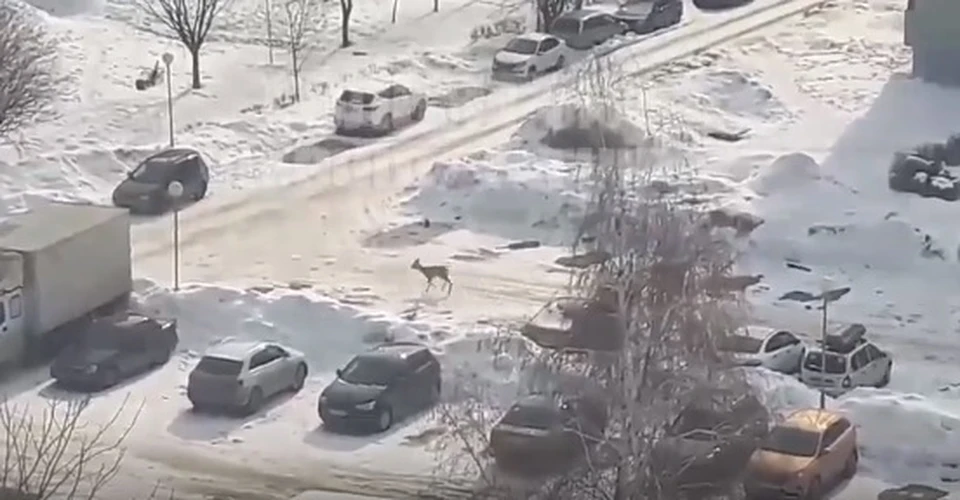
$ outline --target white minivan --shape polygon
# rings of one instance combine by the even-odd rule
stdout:
[[[801,366],[800,380],[805,384],[834,396],[842,394],[856,387],[866,386],[873,387],[885,387],[890,381],[893,361],[891,355],[865,339],[866,329],[863,324],[853,324],[838,333],[827,336],[826,345],[808,348]]]

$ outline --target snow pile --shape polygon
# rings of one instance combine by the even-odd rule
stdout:
[[[954,403],[948,407],[946,401],[935,401],[916,395],[895,393],[888,391],[865,389],[857,389],[839,400],[838,408],[844,411],[858,427],[862,468],[891,482],[920,482],[935,484],[941,481],[952,482],[960,479],[960,405]]]
[[[180,335],[180,347],[192,357],[203,352],[208,347],[227,338],[276,341],[304,352],[314,373],[332,371],[369,346],[387,340],[414,340],[426,337],[431,329],[428,325],[405,322],[385,314],[366,312],[326,297],[303,291],[282,290],[258,291],[199,284],[183,286],[179,292],[173,293],[148,281],[139,281],[135,298],[138,309],[150,314],[177,318]]]
[[[643,145],[645,135],[643,131],[610,106],[593,105],[588,107],[570,103],[566,104],[541,108],[530,118],[520,126],[515,136],[530,145],[541,145],[560,150],[618,149],[637,148]]]
[[[740,117],[772,121],[785,113],[784,107],[776,98],[771,90],[752,77],[738,70],[730,69],[713,69],[695,74],[690,84],[698,89],[692,93],[692,98],[698,107]]]
[[[437,162],[420,183],[419,191],[406,204],[409,214],[437,222],[449,223],[456,227],[513,240],[535,237],[548,244],[564,244],[570,240],[583,217],[586,194],[575,181],[576,167],[559,161],[541,159],[530,153],[514,151],[451,162]]]
[[[758,194],[769,196],[782,191],[805,186],[810,183],[821,179],[820,166],[812,157],[803,153],[791,153],[779,157],[768,166],[756,172],[746,181],[746,185]]]
[[[104,0],[26,0],[27,3],[54,16],[60,17],[73,16],[83,14],[94,14],[102,12],[106,3]]]

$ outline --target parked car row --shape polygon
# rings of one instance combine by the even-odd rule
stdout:
[[[866,338],[866,328],[861,324],[852,324],[839,331],[827,335],[825,345],[818,342],[810,347],[803,343],[799,336],[791,332],[761,327],[746,328],[742,332],[724,339],[720,349],[730,353],[744,365],[754,365],[789,374],[798,374],[800,380],[806,385],[823,390],[830,395],[837,396],[856,387],[883,387],[889,384],[894,360],[891,355]]]

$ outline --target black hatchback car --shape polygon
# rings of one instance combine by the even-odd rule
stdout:
[[[177,323],[172,319],[159,319],[131,313],[96,319],[79,336],[79,340],[66,346],[55,359],[50,368],[51,375],[59,385],[71,388],[87,390],[102,390],[115,385],[123,380],[164,364],[170,359],[178,344]]]
[[[114,206],[126,208],[135,213],[150,214],[161,214],[173,208],[178,203],[197,201],[205,197],[209,181],[209,169],[201,154],[196,150],[185,148],[171,148],[151,156],[141,162],[114,190],[112,198]],[[177,181],[183,186],[183,194],[179,200],[172,199],[168,190],[171,183]]]
[[[396,421],[431,407],[439,400],[441,388],[441,364],[425,345],[413,342],[392,342],[383,344],[356,356],[342,369],[337,370],[337,377],[321,394],[318,401],[318,414],[328,428],[334,428],[356,424],[366,427],[372,426],[379,432],[388,430]]]

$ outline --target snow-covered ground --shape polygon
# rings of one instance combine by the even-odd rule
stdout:
[[[569,277],[553,264],[582,210],[578,158],[543,147],[531,135],[556,110],[538,115],[514,137],[508,132],[489,137],[487,151],[459,151],[424,171],[406,168],[356,180],[343,171],[327,190],[290,197],[303,204],[261,203],[238,219],[213,219],[201,237],[185,239],[182,274],[189,283],[177,294],[164,289],[171,263],[167,245],[154,231],[137,234],[137,264],[138,296],[143,309],[180,318],[183,353],[161,370],[95,398],[87,412],[92,420],[112,413],[127,394],[147,405],[129,442],[128,470],[144,471],[137,479],[121,478],[116,489],[156,479],[188,492],[234,491],[272,498],[323,488],[396,498],[429,488],[434,463],[425,445],[433,435],[431,422],[418,418],[374,439],[332,435],[319,428],[315,399],[333,371],[366,345],[387,338],[417,338],[437,348],[448,371],[467,365],[496,381],[510,381],[518,375],[509,361],[494,363],[479,338],[533,313],[542,302],[563,292]],[[892,384],[884,390],[859,389],[829,404],[848,413],[861,429],[861,477],[837,498],[862,499],[885,483],[921,482],[957,491],[960,434],[958,298],[957,237],[949,232],[952,204],[888,191],[885,172],[895,149],[947,138],[960,109],[960,93],[911,81],[901,75],[910,56],[902,44],[902,1],[858,0],[832,3],[807,16],[645,74],[629,74],[609,84],[637,130],[654,132],[663,142],[679,183],[707,202],[746,209],[766,219],[743,249],[742,268],[766,276],[749,296],[758,319],[811,334],[818,331],[818,313],[775,299],[790,289],[815,289],[824,274],[854,290],[830,309],[833,322],[865,322],[873,338],[896,358]],[[77,85],[57,121],[31,129],[20,149],[0,149],[0,178],[5,196],[26,193],[103,200],[129,163],[166,143],[163,88],[134,92],[131,81],[165,49],[175,53],[177,135],[183,143],[202,148],[214,160],[214,198],[222,190],[246,190],[316,173],[317,166],[283,164],[283,153],[330,133],[329,114],[336,89],[354,79],[398,79],[438,96],[454,88],[494,88],[485,79],[489,54],[499,41],[470,41],[472,28],[503,18],[505,5],[448,0],[432,15],[432,1],[406,0],[397,26],[389,26],[387,3],[357,4],[355,47],[307,63],[305,103],[275,110],[271,101],[291,88],[280,49],[275,66],[268,66],[259,2],[242,3],[204,53],[205,89],[187,93],[186,54],[140,29],[134,11],[116,1],[89,7],[104,13],[48,20],[69,53],[65,63]],[[223,337],[272,338],[307,352],[313,374],[305,390],[244,421],[189,413],[183,385],[198,352]],[[817,394],[788,377],[757,374],[767,400],[783,410],[816,402]],[[451,265],[453,294],[423,293],[424,279],[408,267],[414,258]],[[18,383],[20,403],[65,396],[37,376]],[[751,131],[743,142],[723,143],[706,135],[712,130]],[[943,250],[944,260],[922,256],[924,234]],[[503,245],[532,238],[545,243],[541,248],[513,251]],[[457,117],[457,108],[431,110],[436,125]],[[814,268],[808,275],[784,268],[786,258]]]

